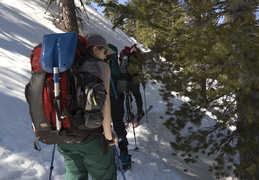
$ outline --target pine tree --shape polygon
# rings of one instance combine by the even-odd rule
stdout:
[[[258,119],[259,117],[258,113],[259,107],[259,94],[258,90],[259,86],[258,75],[259,77],[258,68],[258,45],[255,45],[259,42],[258,33],[258,26],[256,23],[256,17],[255,12],[259,4],[252,0],[244,1],[246,0],[240,0],[230,5],[230,27],[232,30],[232,40],[235,45],[231,47],[235,54],[235,60],[239,73],[237,73],[239,82],[240,82],[239,88],[236,94],[238,115],[237,122],[237,129],[238,139],[237,146],[240,156],[240,162],[237,166],[240,173],[240,177],[243,179],[259,179],[259,144],[258,140],[259,136],[259,123]]]
[[[233,171],[236,176],[246,180],[259,179],[259,156],[258,143],[259,125],[258,116],[259,104],[258,87],[259,68],[258,58],[259,54],[258,47],[258,19],[255,14],[258,10],[259,1],[250,0],[233,0],[229,1],[213,0],[204,1],[142,0],[131,0],[125,6],[117,3],[105,4],[107,14],[116,27],[123,29],[127,34],[135,38],[151,50],[148,64],[152,78],[162,83],[160,90],[163,99],[167,104],[166,113],[169,117],[165,124],[175,136],[175,141],[170,142],[173,148],[186,162],[197,162],[199,152],[200,153],[215,157],[215,162],[210,170],[215,172],[217,178],[230,175]],[[173,98],[183,98],[188,99],[178,107],[174,105]],[[210,117],[205,113],[211,112]],[[177,92],[177,97],[173,92]]]

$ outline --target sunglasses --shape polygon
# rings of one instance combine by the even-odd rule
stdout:
[[[101,46],[98,46],[98,49],[101,50],[105,49],[104,54],[106,55],[108,52],[109,51],[105,48]]]

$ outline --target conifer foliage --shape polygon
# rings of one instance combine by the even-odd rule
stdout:
[[[120,4],[115,0],[98,2],[105,7],[105,14],[114,24],[114,28],[118,27],[124,30],[128,35],[133,37],[150,49],[148,65],[151,77],[162,84],[160,90],[167,107],[166,113],[168,118],[164,125],[175,135],[175,140],[171,142],[173,149],[187,162],[196,163],[200,153],[214,157],[215,162],[209,170],[214,171],[217,178],[232,175],[246,180],[259,179],[259,79],[259,46],[258,13],[259,2],[252,0],[233,0],[229,1],[215,0],[201,1],[179,0],[132,0],[125,4]],[[174,106],[175,97],[186,100],[179,106]]]

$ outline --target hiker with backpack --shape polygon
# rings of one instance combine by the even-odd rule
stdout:
[[[120,159],[122,166],[123,170],[127,170],[131,168],[131,163],[132,163],[130,154],[128,154],[128,146],[127,133],[123,118],[124,118],[124,104],[123,106],[124,98],[124,92],[117,88],[117,84],[120,77],[120,69],[118,63],[118,51],[117,47],[112,44],[108,44],[111,49],[115,51],[115,53],[107,56],[106,61],[109,63],[111,71],[111,82],[110,91],[111,111],[111,115],[113,123],[113,127],[118,137],[118,144],[120,151]]]
[[[134,117],[134,115],[132,111],[131,104],[133,100],[132,93],[135,98],[136,103],[137,107],[137,120],[139,120],[144,116],[143,105],[142,96],[140,92],[140,85],[141,83],[144,89],[146,83],[144,77],[142,67],[144,58],[139,48],[136,47],[136,44],[132,45],[134,46],[129,47],[125,46],[125,47],[120,53],[119,61],[120,65],[120,69],[121,73],[120,82],[118,86],[124,87],[126,91],[126,109],[128,116],[128,122],[131,122]]]
[[[32,125],[36,138],[34,142],[34,148],[39,151],[41,150],[38,141],[47,144],[54,144],[53,153],[58,143],[58,150],[63,157],[66,169],[66,179],[71,180],[88,179],[88,174],[95,180],[116,180],[117,172],[113,147],[117,141],[117,137],[111,128],[110,95],[109,96],[110,80],[110,69],[108,64],[103,61],[107,55],[114,53],[109,47],[105,39],[101,35],[92,33],[87,34],[85,38],[75,33],[62,33],[54,34],[44,35],[43,42],[35,47],[30,56],[32,71],[30,82],[25,86],[25,96],[29,106],[30,114],[32,121]]]
[[[85,36],[86,41],[88,42],[89,46],[86,50],[88,57],[86,62],[79,68],[83,71],[87,71],[89,69],[89,65],[87,62],[98,61],[98,64],[101,71],[100,79],[102,79],[107,93],[106,98],[105,106],[103,112],[103,121],[102,125],[104,134],[105,142],[103,142],[103,137],[99,135],[90,135],[84,143],[78,144],[59,144],[59,151],[64,157],[66,168],[66,178],[70,180],[79,179],[87,179],[88,171],[92,178],[92,179],[101,180],[105,179],[114,180],[116,179],[116,166],[114,156],[114,152],[112,147],[116,142],[115,136],[113,134],[111,128],[111,118],[109,93],[110,73],[110,69],[108,64],[103,61],[107,56],[115,52],[108,47],[106,40],[99,34],[90,33]],[[109,146],[107,150],[106,154],[104,154],[105,143],[108,143]]]

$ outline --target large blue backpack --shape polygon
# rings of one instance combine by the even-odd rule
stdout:
[[[111,44],[108,44],[110,48],[114,50],[115,52],[115,53],[108,56],[107,55],[107,60],[110,65],[111,73],[111,86],[110,95],[116,97],[117,92],[118,93],[125,92],[127,91],[127,81],[123,79],[121,79],[121,71],[120,67],[118,63],[119,58],[118,57],[118,51],[117,47]]]
[[[111,77],[115,80],[119,79],[120,77],[120,69],[118,63],[118,51],[117,47],[112,44],[108,44],[111,49],[115,51],[115,53],[108,56],[107,58],[109,61],[111,72]]]

